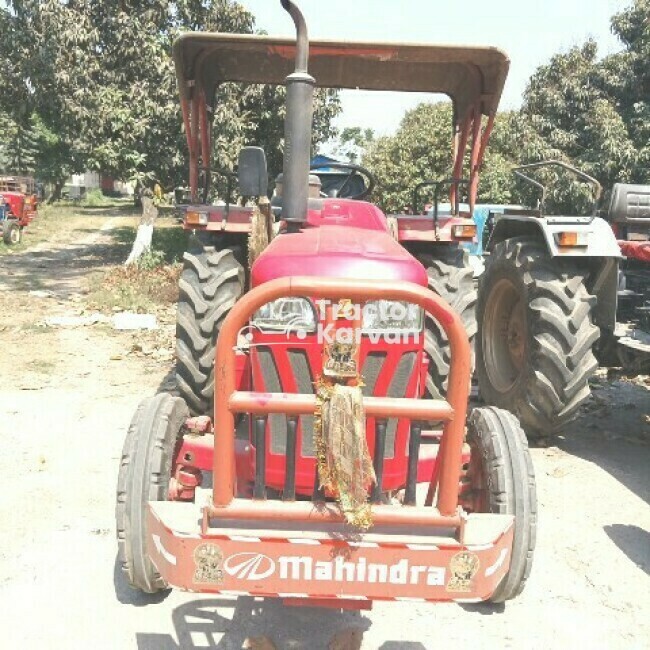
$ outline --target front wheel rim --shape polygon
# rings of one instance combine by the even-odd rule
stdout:
[[[481,334],[485,369],[491,384],[498,393],[505,393],[512,389],[524,369],[526,354],[526,338],[525,305],[516,287],[509,279],[503,278],[497,282],[488,295]]]

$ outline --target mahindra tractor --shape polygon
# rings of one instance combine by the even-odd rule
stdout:
[[[18,244],[22,238],[22,230],[35,218],[37,211],[37,202],[34,179],[30,177],[10,176],[1,176],[0,181],[0,226],[4,243],[10,245]]]
[[[534,208],[504,208],[494,218],[488,244],[485,271],[480,279],[477,312],[479,333],[476,340],[477,374],[480,395],[486,403],[509,408],[516,413],[529,435],[545,435],[560,431],[578,414],[580,406],[590,395],[589,380],[616,334],[620,250],[610,225],[598,215],[601,187],[596,179],[561,161],[543,161],[515,168],[515,175],[538,190],[539,200]],[[538,171],[551,169],[573,174],[591,187],[593,200],[590,215],[548,215],[544,212],[547,187],[540,181]]]
[[[535,482],[526,437],[513,414],[496,407],[468,409],[471,369],[471,345],[461,315],[429,285],[438,242],[468,236],[469,216],[457,215],[447,228],[428,216],[400,215],[392,219],[364,199],[374,179],[369,171],[346,165],[348,179],[324,197],[319,177],[309,173],[314,87],[444,92],[454,100],[457,157],[451,180],[451,204],[455,206],[467,141],[472,139],[467,185],[475,197],[479,167],[508,68],[506,55],[492,48],[337,42],[309,43],[304,19],[295,2],[280,0],[296,25],[297,40],[252,35],[186,33],[177,40],[173,49],[190,158],[189,186],[192,200],[184,215],[185,227],[196,232],[196,246],[185,255],[178,309],[178,397],[164,392],[141,402],[128,430],[119,471],[116,512],[119,560],[130,585],[149,594],[172,586],[190,591],[280,598],[286,603],[367,610],[375,600],[501,602],[519,595],[530,573],[536,530]],[[208,205],[215,89],[224,82],[287,85],[283,173],[269,201],[266,162],[262,148],[242,149],[237,172],[240,202]],[[435,322],[448,355],[445,397],[428,397],[427,321]],[[455,274],[448,277],[450,293],[461,291]]]

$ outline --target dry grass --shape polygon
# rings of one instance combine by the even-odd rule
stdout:
[[[153,269],[142,269],[135,266],[123,267],[117,267],[91,280],[91,289],[86,301],[91,308],[103,311],[124,310],[144,313],[155,311],[157,306],[168,306],[178,301],[178,281],[181,270],[181,265],[176,263],[163,265]]]
[[[38,215],[23,231],[23,237],[20,244],[13,246],[6,246],[0,237],[0,255],[11,255],[29,250],[44,242],[51,244],[64,244],[78,241],[86,233],[96,231],[105,222],[107,217],[117,218],[119,224],[130,223],[139,213],[133,209],[132,204],[123,204],[118,206],[110,206],[98,208],[65,205],[39,206]]]

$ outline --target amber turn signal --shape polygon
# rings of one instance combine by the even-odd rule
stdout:
[[[452,235],[454,239],[473,239],[476,235],[476,224],[468,224],[466,225],[456,225],[452,226]]]
[[[555,233],[556,244],[561,247],[586,247],[588,244],[588,233],[584,232],[566,231]]]

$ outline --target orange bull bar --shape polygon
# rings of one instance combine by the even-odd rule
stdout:
[[[176,587],[197,591],[274,596],[285,598],[354,599],[483,600],[490,597],[509,568],[512,542],[512,516],[464,513],[457,505],[470,375],[470,346],[461,320],[439,296],[420,286],[403,282],[294,277],[274,280],[250,291],[237,302],[223,323],[217,344],[215,372],[215,441],[212,500],[203,508],[205,491],[197,491],[196,503],[150,502],[148,517],[148,553],[164,579]],[[317,299],[338,300],[344,298],[357,303],[380,299],[399,300],[419,305],[439,322],[449,339],[452,360],[446,401],[369,397],[363,398],[367,416],[379,418],[404,417],[414,420],[436,420],[444,422],[437,467],[429,481],[429,493],[425,506],[372,505],[374,526],[368,533],[351,535],[335,504],[256,500],[236,498],[235,413],[312,415],[316,407],[315,396],[236,391],[235,353],[238,334],[260,307],[280,297],[307,296]]]

